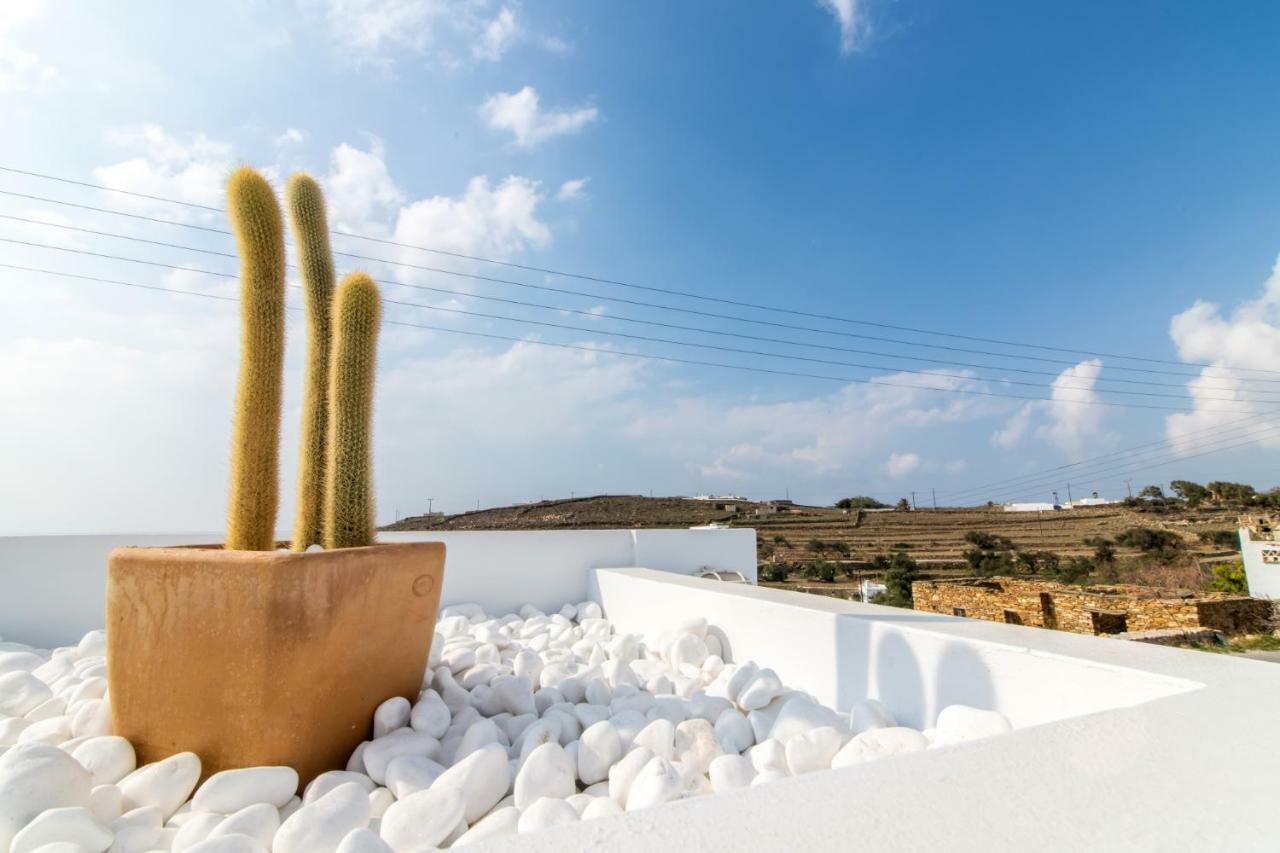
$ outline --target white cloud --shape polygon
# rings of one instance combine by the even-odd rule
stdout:
[[[385,232],[384,224],[393,217],[404,200],[403,194],[391,177],[385,161],[385,154],[381,141],[371,136],[369,151],[365,151],[344,142],[332,151],[330,171],[323,182],[326,193],[326,207],[332,226],[360,233],[371,231]]]
[[[94,180],[106,186],[203,205],[220,206],[223,200],[224,184],[233,164],[232,147],[227,143],[199,134],[173,135],[156,125],[135,126],[107,131],[108,143],[136,154],[128,159],[93,169]],[[190,218],[192,211],[174,205],[122,195],[117,203],[138,208],[162,210],[169,216]]]
[[[895,452],[890,454],[886,467],[887,472],[892,479],[900,479],[917,470],[920,466],[920,457],[915,453],[910,452],[904,453]]]
[[[598,110],[593,105],[564,110],[542,110],[536,90],[531,86],[526,86],[516,92],[494,94],[483,104],[480,110],[482,116],[492,129],[510,131],[517,146],[531,148],[553,137],[578,133],[598,118]]]
[[[820,5],[834,17],[839,27],[841,52],[847,54],[857,49],[868,33],[869,28],[861,7],[861,0],[820,0]]]
[[[490,61],[498,61],[515,40],[518,27],[514,12],[508,7],[504,7],[496,16],[485,25],[480,37],[472,47],[473,56]]]
[[[462,5],[438,0],[325,0],[325,16],[332,32],[356,49],[377,53],[392,46],[421,51],[428,44],[436,27],[449,20],[451,12]]]
[[[57,75],[57,69],[53,66],[43,62],[38,54],[28,48],[18,32],[44,12],[46,4],[43,0],[5,0],[0,6],[0,93],[16,92],[33,90]]]
[[[1038,438],[1064,451],[1081,453],[1090,441],[1111,441],[1114,437],[1103,432],[1103,422],[1106,408],[1095,404],[1101,399],[1094,388],[1103,365],[1099,359],[1090,359],[1063,370],[1051,383],[1050,400],[1027,403],[1008,419],[1003,427],[992,434],[991,441],[996,446],[1008,448],[1018,445],[1028,433],[1033,423],[1040,421],[1034,432]]]
[[[1241,427],[1239,422],[1252,416],[1248,413],[1273,409],[1274,404],[1252,402],[1258,393],[1275,390],[1276,386],[1252,381],[1261,378],[1276,379],[1280,376],[1257,374],[1257,370],[1280,371],[1280,260],[1276,261],[1259,297],[1241,303],[1226,317],[1218,305],[1201,300],[1171,319],[1169,333],[1183,361],[1210,365],[1201,369],[1200,375],[1186,384],[1193,401],[1193,412],[1173,414],[1166,418],[1166,438],[1173,442],[1175,451],[1185,454],[1193,451],[1197,442],[1203,443],[1215,427],[1232,428],[1232,434],[1242,442],[1253,437],[1267,447],[1280,447],[1280,437],[1273,431],[1269,420],[1255,421],[1252,426]]]
[[[305,133],[299,129],[290,127],[284,131],[275,138],[276,146],[294,145],[301,144],[305,139]]]
[[[395,229],[396,239],[402,242],[435,247],[468,254],[507,258],[529,248],[543,248],[551,243],[551,229],[537,217],[537,207],[545,198],[536,181],[511,175],[494,185],[485,175],[470,179],[462,196],[436,196],[411,203],[400,210]]]
[[[585,177],[565,181],[560,187],[556,194],[556,200],[563,201],[579,200],[586,197],[585,188],[590,179]]]

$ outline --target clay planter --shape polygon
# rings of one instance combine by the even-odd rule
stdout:
[[[230,551],[217,546],[117,549],[110,554],[106,611],[109,683],[114,733],[132,741],[140,765],[186,750],[200,755],[203,776],[237,767],[281,764],[296,768],[303,784],[322,771],[344,767],[353,749],[370,734],[372,713],[381,701],[399,695],[415,701],[422,681],[442,589],[445,552],[443,543],[398,543],[311,553]]]

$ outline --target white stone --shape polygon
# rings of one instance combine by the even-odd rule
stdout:
[[[579,816],[576,810],[564,800],[545,797],[536,801],[526,809],[522,810],[517,823],[518,833],[530,833],[569,823],[578,822]]]
[[[399,755],[388,763],[385,776],[385,787],[390,790],[396,799],[402,799],[418,791],[428,789],[447,770],[444,766],[430,759],[417,755]]]
[[[520,812],[514,805],[496,809],[484,817],[452,843],[451,848],[462,847],[488,840],[517,834]]]
[[[472,623],[483,621],[486,615],[482,606],[476,603],[462,603],[444,607],[440,612],[440,619],[445,620],[454,617],[461,617]]]
[[[77,652],[80,659],[100,656],[105,656],[107,648],[106,632],[100,628],[86,633],[82,638],[77,646]]]
[[[87,807],[90,803],[91,779],[89,772],[62,750],[46,744],[25,744],[11,748],[0,757],[0,850],[6,850],[17,832],[46,810],[63,807]]]
[[[391,847],[374,832],[366,828],[358,828],[347,834],[337,848],[336,853],[394,853]]]
[[[559,720],[554,717],[550,719],[543,719],[528,726],[520,736],[518,757],[522,765],[533,750],[545,743],[560,743],[561,725]]]
[[[379,830],[380,837],[397,853],[405,853],[434,848],[444,841],[464,819],[465,803],[462,794],[454,788],[421,791],[393,804],[383,816]]]
[[[596,723],[585,729],[581,737],[577,758],[578,778],[587,786],[607,779],[610,767],[623,757],[623,744],[618,732],[611,722],[606,719]]]
[[[386,811],[397,799],[393,793],[387,788],[383,787],[379,787],[369,792],[368,796],[370,807],[370,814],[371,820],[378,820],[382,818]]]
[[[20,733],[17,739],[17,743],[44,743],[52,745],[59,745],[71,738],[71,718],[64,715],[48,718],[34,722]]]
[[[646,713],[646,717],[651,720],[665,719],[675,725],[684,721],[688,718],[688,707],[684,701],[674,696],[657,696],[652,706]]]
[[[411,706],[408,700],[401,696],[394,696],[381,703],[375,710],[373,717],[373,735],[376,739],[395,730],[409,725],[410,719]]]
[[[823,726],[797,734],[786,742],[785,749],[788,769],[793,776],[829,768],[833,758],[843,745],[843,736],[841,731],[833,727]]]
[[[245,835],[233,834],[205,840],[187,848],[188,853],[266,853],[266,849],[259,844],[253,839]]]
[[[371,741],[363,741],[353,750],[352,754],[349,758],[345,770],[352,772],[357,772],[362,774],[366,774],[366,768],[363,761],[363,755],[368,746]]]
[[[134,749],[127,739],[117,736],[102,736],[88,739],[75,748],[70,754],[90,772],[94,785],[115,784],[136,769],[136,758]]]
[[[755,788],[776,781],[788,778],[787,773],[777,770],[771,769],[760,773],[752,780],[750,787]]]
[[[691,697],[689,703],[689,718],[700,718],[714,724],[723,713],[733,707],[727,699],[710,696],[703,692],[698,692]]]
[[[176,853],[194,846],[205,840],[227,817],[210,813],[193,814],[190,819],[182,824],[172,842],[172,850]]]
[[[998,712],[990,710],[984,710],[958,704],[945,707],[938,715],[936,725],[937,733],[934,741],[934,745],[944,745],[989,737],[1011,731],[1012,727],[1007,718]]]
[[[905,727],[881,727],[867,730],[851,739],[832,759],[831,766],[834,769],[867,762],[898,753],[922,751],[928,748],[929,742],[921,732]]]
[[[97,822],[106,825],[120,816],[122,811],[123,795],[118,785],[112,784],[94,786],[91,791],[88,807]]]
[[[740,753],[749,748],[755,743],[754,733],[746,717],[741,712],[734,708],[728,708],[716,718],[714,726],[714,734],[722,749],[728,753]]]
[[[659,757],[655,757],[642,767],[633,780],[627,794],[626,811],[630,812],[654,806],[680,798],[683,792],[683,779],[679,769],[674,766],[671,762]]]
[[[593,797],[582,812],[580,816],[582,821],[587,821],[623,814],[623,809],[611,797]]]
[[[540,798],[548,797],[564,799],[576,791],[576,775],[574,765],[565,751],[558,743],[544,743],[532,751],[522,765],[515,779],[514,788],[515,806],[523,811]]]
[[[24,718],[31,722],[37,722],[64,715],[68,704],[67,700],[59,696],[55,695],[27,713]]]
[[[86,853],[103,853],[112,843],[112,833],[97,824],[89,810],[83,807],[61,807],[43,811],[14,836],[11,845],[6,848],[11,853],[31,853],[43,845],[56,842],[72,842]]]
[[[9,717],[0,720],[0,746],[9,746],[17,743],[21,732],[30,726],[32,722],[20,717]]]
[[[850,728],[856,734],[876,728],[893,727],[897,725],[894,715],[883,703],[874,699],[866,699],[855,704],[850,711]]]
[[[726,684],[726,698],[738,705],[739,696],[755,677],[759,670],[758,665],[753,661],[747,661],[735,667]]]
[[[386,768],[391,760],[400,755],[416,755],[435,759],[440,749],[440,742],[428,735],[409,728],[401,728],[369,743],[362,754],[366,774],[378,784],[384,784]]]
[[[365,827],[369,820],[369,802],[366,790],[358,783],[344,783],[314,802],[302,806],[283,822],[276,833],[272,853],[332,853],[348,833],[355,829]]]
[[[774,739],[766,739],[750,749],[746,754],[758,774],[776,770],[785,775],[788,771],[784,745]]]
[[[115,831],[113,840],[108,853],[146,853],[159,847],[165,843],[166,832],[162,827],[142,826],[128,826]],[[171,834],[176,836],[176,830]]]
[[[192,799],[192,810],[199,812],[212,812],[230,814],[257,803],[269,803],[274,809],[283,806],[296,793],[299,781],[297,772],[292,767],[278,766],[260,766],[222,771],[211,775],[199,788]]]
[[[506,750],[500,744],[492,743],[480,748],[442,773],[432,786],[432,790],[443,789],[456,789],[463,795],[465,807],[464,818],[468,824],[475,822],[492,808],[507,794],[512,782],[511,771]]]
[[[643,746],[636,746],[619,761],[610,767],[608,774],[608,796],[620,806],[625,806],[630,788],[635,778],[639,773],[655,756],[651,750]]]
[[[51,698],[53,694],[49,686],[28,671],[16,670],[0,675],[0,716],[22,716]]]
[[[158,806],[142,806],[126,812],[111,823],[111,828],[116,831],[130,827],[148,827],[159,829],[164,822],[165,818]]]
[[[761,741],[769,737],[779,714],[781,710],[794,694],[786,693],[775,697],[766,707],[748,711],[747,717],[755,735],[757,742]]]
[[[77,737],[90,736],[103,736],[112,734],[111,725],[111,714],[109,702],[104,698],[87,700],[78,704],[72,718],[72,734]]]
[[[690,668],[695,671],[700,670],[701,665],[709,654],[706,644],[702,638],[693,633],[684,633],[673,642],[668,653],[668,659],[674,669],[679,672],[684,672],[686,667]]]
[[[206,837],[210,839],[228,835],[239,834],[252,838],[265,849],[271,849],[274,837],[282,823],[277,808],[266,802],[260,802],[243,808],[228,816],[213,829]]]
[[[32,672],[45,663],[45,659],[39,655],[26,651],[6,651],[0,653],[0,674],[19,671]]]
[[[441,738],[450,725],[452,714],[442,698],[435,690],[427,689],[421,695],[418,701],[411,709],[409,725],[415,730],[426,734],[437,739]]]
[[[674,758],[676,727],[669,719],[656,719],[651,722],[636,735],[633,742],[635,746],[643,746],[652,751],[655,756],[668,760]]]
[[[595,705],[588,703],[578,703],[574,709],[574,715],[584,731],[591,726],[608,719],[611,715],[608,707],[604,705]]]
[[[724,753],[717,742],[712,725],[704,719],[696,718],[680,723],[676,728],[674,746],[676,759],[697,775],[705,775],[712,760]]]
[[[758,671],[755,676],[742,691],[737,700],[737,705],[744,710],[749,711],[760,709],[766,706],[785,689],[776,673],[772,669],[766,668]]]
[[[344,771],[326,771],[315,777],[305,788],[302,797],[303,803],[310,803],[344,783],[353,782],[360,785],[367,791],[371,793],[378,785],[364,773]]]
[[[845,722],[836,711],[821,705],[804,695],[794,695],[782,705],[767,736],[785,744],[794,736],[822,727],[830,727],[842,731],[848,730]]]
[[[722,793],[726,791],[749,786],[756,774],[755,769],[746,757],[736,754],[728,754],[719,756],[712,761],[709,767],[709,779],[714,793]]]

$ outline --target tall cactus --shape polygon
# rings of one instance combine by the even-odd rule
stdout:
[[[338,286],[334,301],[332,350],[330,365],[328,456],[325,498],[324,545],[327,549],[372,545],[375,537],[375,516],[373,500],[371,431],[377,342],[382,302],[376,283],[364,272],[356,272],[346,275]]]
[[[331,310],[335,276],[323,195],[318,183],[310,176],[300,172],[291,177],[287,186],[286,197],[305,297],[305,308],[308,320],[307,360],[302,415],[296,509],[292,540],[292,549],[303,552],[310,544],[323,543],[324,487],[327,458],[329,367],[331,340]]]
[[[285,345],[285,258],[282,215],[274,192],[267,180],[252,168],[242,167],[230,176],[227,191],[229,215],[241,259],[241,305],[242,327],[240,366],[233,428],[230,494],[226,548],[240,550],[273,550],[278,490],[278,444],[282,402],[283,360]]]

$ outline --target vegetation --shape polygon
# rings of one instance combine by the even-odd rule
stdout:
[[[1157,485],[1149,485],[1142,488],[1139,493],[1139,498],[1146,498],[1163,500],[1165,496],[1161,487]]]
[[[1228,548],[1239,549],[1239,534],[1237,530],[1229,529],[1217,530],[1205,531],[1198,533],[1198,537],[1201,542],[1206,544],[1210,544],[1220,548]]]
[[[268,551],[274,549],[278,491],[278,445],[282,403],[283,363],[285,343],[285,257],[282,215],[273,189],[262,175],[246,166],[232,173],[227,187],[228,213],[241,260],[241,356],[232,435],[231,481],[226,547],[235,550]]]
[[[776,583],[782,583],[786,581],[790,573],[790,566],[784,563],[776,563],[766,567],[764,571],[764,576],[766,581]]]
[[[965,541],[975,546],[964,552],[964,558],[969,565],[978,575],[988,577],[999,574],[1006,574],[1013,571],[1015,546],[1011,540],[1003,536],[977,531],[969,531],[965,536]]]
[[[1133,527],[1127,529],[1115,537],[1115,543],[1124,547],[1135,548],[1145,553],[1151,553],[1164,554],[1181,549],[1184,544],[1180,536],[1169,531],[1144,527]]]
[[[1213,566],[1212,571],[1212,579],[1208,587],[1213,591],[1232,593],[1248,593],[1248,587],[1242,559],[1228,563],[1220,563]]]
[[[323,195],[318,183],[309,175],[298,173],[290,178],[286,190],[286,203],[289,210],[303,288],[308,329],[307,359],[303,401],[295,519],[291,544],[295,551],[304,551],[309,546],[323,541],[324,484],[327,459],[328,405],[331,338],[331,312],[335,276]]]
[[[907,499],[904,497],[899,500],[895,506],[895,510],[911,510],[911,506]]]
[[[902,551],[895,551],[892,556],[878,555],[872,562],[874,568],[883,573],[883,582],[887,589],[884,593],[879,593],[871,599],[876,603],[908,608],[913,607],[912,582],[920,579],[921,575],[918,563]]]
[[[876,500],[868,496],[855,496],[842,499],[836,502],[835,506],[840,509],[880,509],[887,508],[887,505]]]

